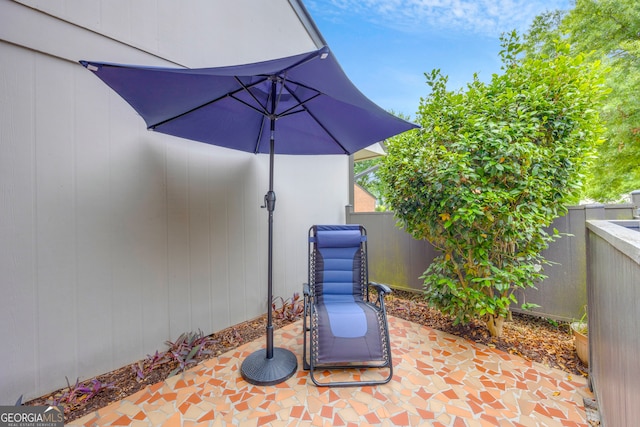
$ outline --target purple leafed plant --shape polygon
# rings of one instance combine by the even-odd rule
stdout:
[[[142,381],[157,367],[161,365],[170,361],[171,359],[166,352],[159,353],[161,352],[156,351],[154,355],[148,355],[146,359],[138,361],[138,362],[131,365],[134,372],[138,381]]]
[[[181,334],[175,342],[167,341],[166,344],[170,347],[166,354],[179,365],[168,375],[170,377],[184,370],[191,365],[197,363],[197,358],[206,354],[210,354],[210,351],[206,350],[206,346],[214,343],[215,341],[211,336],[205,336],[200,329],[198,332],[185,333]]]
[[[156,368],[166,363],[177,362],[177,367],[170,372],[169,377],[183,371],[191,365],[197,363],[199,357],[211,353],[205,348],[217,341],[210,336],[205,336],[200,329],[198,332],[182,333],[175,342],[170,341],[166,341],[166,345],[170,348],[164,352],[156,351],[154,355],[148,355],[147,358],[131,365],[133,371],[138,381],[142,381]]]
[[[239,331],[234,327],[224,333],[222,338],[224,342],[228,343],[229,345],[234,346],[240,345],[243,342],[243,338]]]
[[[87,400],[92,398],[104,389],[113,388],[113,384],[101,382],[94,378],[88,384],[82,383],[77,379],[75,384],[71,386],[67,377],[66,377],[68,388],[60,396],[53,399],[49,404],[53,406],[63,406],[65,413],[69,413],[76,407],[80,405]]]
[[[303,314],[304,308],[304,304],[300,297],[299,293],[295,292],[291,298],[287,299],[280,297],[275,297],[272,303],[273,313],[274,318],[287,321],[293,321],[298,319]],[[280,307],[277,306],[278,299],[280,302]]]

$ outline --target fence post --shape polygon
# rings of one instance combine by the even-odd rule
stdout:
[[[636,190],[631,192],[631,199],[632,203],[634,206],[633,217],[636,218],[640,218],[640,190]]]
[[[351,204],[347,204],[349,205],[345,205],[345,224],[350,224],[351,222],[351,216],[354,212],[354,206]]]

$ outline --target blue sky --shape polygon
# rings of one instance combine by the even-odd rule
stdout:
[[[500,73],[499,49],[499,35],[514,29],[525,32],[535,16],[549,10],[569,8],[569,0],[305,0],[305,4],[324,37],[348,76],[363,93],[383,108],[415,117],[420,99],[429,93],[423,74],[437,67],[449,78],[449,89],[461,88],[472,80],[475,71],[482,81],[488,81],[493,73]]]

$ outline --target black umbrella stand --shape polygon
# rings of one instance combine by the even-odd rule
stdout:
[[[275,125],[276,81],[272,79],[272,86],[270,128],[269,190],[265,196],[265,206],[268,212],[268,304],[266,334],[266,349],[257,350],[246,358],[241,365],[241,374],[244,379],[251,384],[268,386],[277,384],[287,380],[297,371],[297,358],[291,351],[281,348],[274,348],[272,304],[273,298],[273,215],[275,208],[276,197],[273,188],[273,180],[275,137]]]

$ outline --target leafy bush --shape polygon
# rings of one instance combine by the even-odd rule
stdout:
[[[378,173],[386,185],[385,201],[393,208],[400,225],[418,239],[428,239],[440,252],[423,276],[427,298],[430,304],[455,317],[456,322],[466,322],[475,317],[484,318],[492,335],[500,337],[503,323],[512,303],[518,303],[514,291],[519,288],[533,287],[544,278],[542,266],[548,262],[540,254],[557,235],[544,232],[552,220],[566,212],[565,204],[577,196],[582,185],[584,169],[601,132],[596,107],[602,94],[598,63],[586,63],[581,55],[569,56],[569,45],[557,44],[557,51],[551,56],[523,56],[519,36],[514,32],[502,38],[503,75],[494,74],[489,83],[483,83],[475,76],[464,92],[446,90],[447,78],[437,70],[425,75],[432,92],[420,105],[418,115],[422,130],[402,134],[387,143],[388,153]]]

